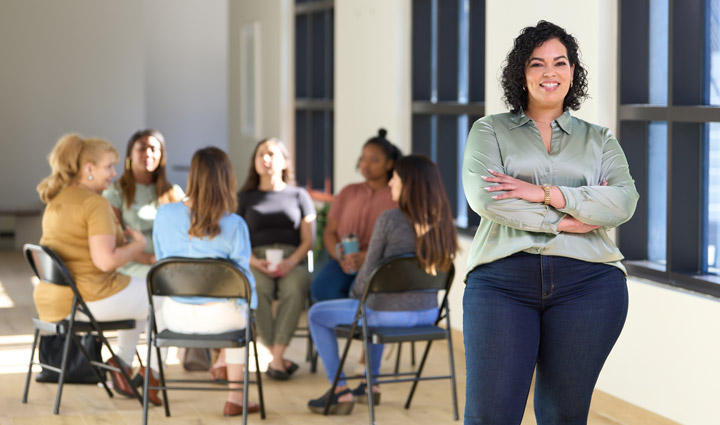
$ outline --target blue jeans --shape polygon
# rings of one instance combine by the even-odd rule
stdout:
[[[354,318],[359,304],[359,300],[346,298],[326,301],[314,304],[308,312],[308,321],[312,337],[325,368],[328,379],[332,384],[340,361],[337,338],[334,333],[334,327],[341,324],[351,324]],[[375,311],[367,308],[368,326],[382,326],[405,327],[423,326],[431,324],[437,319],[438,312],[437,308],[413,311]],[[370,353],[365,354],[370,363],[373,376],[379,375],[384,344],[370,344]],[[344,372],[338,382],[338,386],[346,385]],[[357,326],[361,326],[361,320]]]
[[[335,259],[330,258],[325,264],[317,273],[314,278],[311,285],[311,295],[313,302],[323,301],[344,298],[348,298],[351,286],[355,279],[355,275],[346,274]]]
[[[593,390],[602,366],[620,334],[627,314],[628,302],[626,279],[622,271],[613,266],[561,257],[519,253],[475,268],[468,276],[463,302],[464,340],[466,352],[466,397],[465,424],[490,424],[509,425],[521,423],[534,371],[536,372],[534,407],[537,425],[586,424]]]

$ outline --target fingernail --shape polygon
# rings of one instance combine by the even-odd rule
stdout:
[[[492,196],[492,199],[496,199],[499,197],[497,196]]]
[[[481,176],[482,179],[487,180],[488,176]]]
[[[484,187],[484,190],[489,191],[490,191],[491,188],[489,187]]]

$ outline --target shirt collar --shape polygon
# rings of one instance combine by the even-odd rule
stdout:
[[[560,116],[555,120],[561,129],[568,134],[572,134],[572,117],[568,108],[561,116]],[[512,124],[510,130],[523,126],[532,120],[523,112],[525,111],[521,111],[513,115],[511,119]]]

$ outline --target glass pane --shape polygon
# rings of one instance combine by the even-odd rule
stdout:
[[[648,237],[648,260],[664,264],[666,260],[667,198],[667,122],[651,122],[648,127]]]
[[[668,8],[668,0],[650,0],[650,6],[649,63],[649,104],[666,105],[668,92]]]
[[[707,103],[713,105],[720,105],[720,0],[709,0],[707,1],[706,50],[707,59],[706,63],[708,68],[706,72],[707,94]]]
[[[720,274],[720,123],[709,123],[709,130],[708,157],[707,165],[706,184],[707,191],[706,195],[707,203],[706,222],[707,236],[706,256],[707,272],[716,274]]]

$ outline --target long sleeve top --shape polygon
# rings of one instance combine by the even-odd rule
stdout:
[[[244,220],[236,214],[232,213],[226,215],[219,220],[220,233],[213,238],[203,237],[190,237],[188,232],[190,227],[190,209],[181,202],[161,205],[158,210],[153,230],[153,239],[157,259],[160,260],[168,257],[213,258],[230,260],[239,268],[248,279],[251,289],[251,300],[250,307],[255,310],[257,306],[257,298],[255,280],[249,266],[251,250],[248,228]],[[219,301],[215,298],[195,297],[173,297],[175,301],[192,304],[202,304]],[[245,300],[238,300],[239,305]]]
[[[521,112],[516,114],[508,113],[485,116],[474,123],[467,140],[462,169],[463,188],[471,208],[482,217],[471,247],[465,276],[476,267],[521,251],[536,254],[562,256],[593,262],[610,264],[626,272],[620,261],[624,258],[607,233],[610,228],[618,226],[632,217],[639,197],[624,154],[617,140],[607,128],[591,124],[572,116],[567,111],[552,122],[551,152],[547,152],[535,122]],[[484,188],[495,184],[483,180],[481,176],[489,176],[490,169],[530,183],[557,186],[565,198],[566,206],[560,209],[519,199],[496,200],[491,197],[504,192],[487,192]],[[566,214],[588,224],[603,226],[585,234],[558,232],[557,226]],[[607,186],[602,186],[603,179],[607,181]]]
[[[370,241],[365,260],[358,273],[351,290],[350,296],[357,299],[361,298],[369,281],[370,274],[377,268],[384,259],[394,255],[416,252],[416,237],[410,222],[397,207],[383,212],[378,218],[375,224]],[[368,296],[367,306],[373,310],[394,311],[410,311],[437,308],[438,304],[436,292],[391,294],[390,293],[372,294]]]

